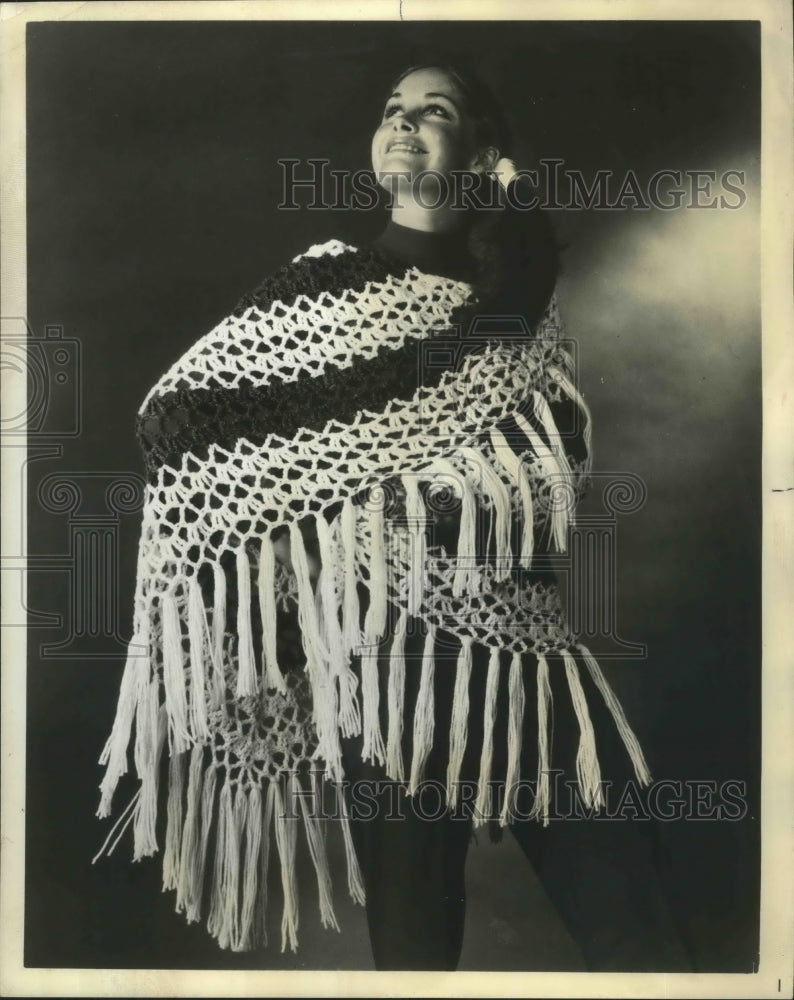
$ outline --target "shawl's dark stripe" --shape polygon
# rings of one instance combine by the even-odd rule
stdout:
[[[428,387],[436,386],[451,363],[419,363],[428,357],[425,346],[432,341],[434,351],[451,342],[435,335],[429,339],[407,342],[397,350],[383,346],[374,358],[357,360],[351,368],[329,367],[318,377],[304,377],[295,382],[278,382],[260,388],[242,384],[239,388],[183,389],[152,398],[145,411],[138,416],[136,426],[148,474],[152,479],[161,465],[178,463],[180,456],[188,451],[195,454],[212,442],[231,450],[238,438],[243,437],[255,444],[262,444],[268,435],[274,433],[290,440],[301,428],[320,431],[331,418],[349,424],[362,409],[381,413],[388,400],[410,400],[420,383]],[[460,347],[460,340],[454,339],[452,343]]]
[[[265,310],[278,303],[286,308],[292,306],[300,294],[317,300],[325,292],[337,297],[346,292],[361,292],[368,282],[384,282],[390,275],[401,279],[409,269],[408,265],[401,263],[389,255],[372,248],[347,250],[335,255],[327,254],[320,257],[308,257],[282,266],[250,293],[244,295],[232,314],[240,318],[251,306]]]

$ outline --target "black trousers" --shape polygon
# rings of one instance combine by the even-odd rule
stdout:
[[[454,650],[437,649],[434,687],[436,706],[436,739],[426,770],[424,791],[410,799],[403,788],[386,779],[382,767],[361,761],[360,738],[345,741],[344,751],[352,829],[367,893],[367,918],[375,966],[381,970],[455,970],[460,959],[466,911],[465,864],[472,833],[471,818],[444,809],[440,792],[445,783],[451,691],[454,684]],[[579,736],[561,661],[549,657],[554,713],[551,765],[555,771],[551,822],[545,827],[535,819],[518,819],[508,827],[542,884],[591,971],[688,971],[692,968],[671,913],[655,861],[652,819],[631,819],[632,807],[622,810],[624,818],[582,818],[574,807],[575,759]],[[613,721],[596,689],[581,671],[596,732],[603,776],[613,781],[612,803],[630,781],[635,803],[639,792]],[[479,774],[486,663],[475,658],[471,677],[469,735],[461,778],[473,784]],[[522,776],[536,776],[537,762],[534,705],[530,670],[526,679],[527,721],[522,758]],[[410,761],[413,704],[419,684],[420,658],[406,660],[404,753]],[[494,736],[494,774],[504,774],[504,763],[507,669],[503,666],[500,679],[498,722]],[[388,664],[384,661],[379,672],[382,680],[381,707],[385,705]]]

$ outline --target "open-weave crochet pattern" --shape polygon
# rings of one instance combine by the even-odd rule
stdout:
[[[573,361],[563,342],[554,298],[534,331],[465,323],[476,305],[471,284],[407,267],[379,249],[357,249],[335,240],[313,248],[278,271],[178,360],[147,395],[137,419],[148,474],[130,651],[122,679],[116,718],[100,762],[106,766],[98,815],[107,817],[131,747],[140,788],[107,843],[132,825],[136,859],[158,851],[157,792],[164,749],[169,757],[164,882],[189,920],[200,920],[208,897],[207,927],[223,947],[242,950],[264,943],[267,871],[274,839],[283,881],[282,947],[297,947],[296,832],[302,827],[317,876],[321,919],[336,927],[324,826],[295,792],[317,782],[321,767],[328,789],[343,783],[342,739],[361,736],[362,755],[415,795],[434,741],[433,652],[441,633],[457,642],[455,691],[448,734],[447,801],[453,807],[469,728],[469,684],[475,647],[489,656],[475,823],[511,821],[509,789],[519,780],[522,743],[530,739],[539,747],[534,816],[549,822],[549,655],[560,658],[580,728],[577,775],[585,802],[600,805],[600,772],[595,737],[579,672],[583,666],[604,698],[640,781],[650,780],[640,747],[595,660],[566,627],[556,586],[536,568],[538,554],[564,549],[575,506],[590,473],[590,414],[574,383]],[[509,670],[506,794],[501,805],[490,799],[496,695],[501,670]],[[412,750],[404,754],[405,677],[404,642],[410,624],[425,635],[422,679],[413,709]],[[338,799],[350,894],[360,902],[364,896],[343,796]],[[388,705],[381,704],[378,650],[389,644]],[[275,543],[286,534],[291,545],[288,563]],[[525,695],[525,681],[531,669],[536,708]],[[287,808],[292,798],[301,803],[298,823]]]

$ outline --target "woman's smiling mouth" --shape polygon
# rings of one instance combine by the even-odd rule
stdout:
[[[403,139],[398,139],[390,142],[387,147],[387,152],[398,151],[406,152],[410,153],[423,154],[427,152],[425,148],[420,146],[413,142]]]

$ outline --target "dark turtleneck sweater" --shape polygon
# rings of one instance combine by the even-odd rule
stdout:
[[[384,230],[373,242],[373,246],[403,263],[416,267],[424,272],[463,281],[473,281],[476,273],[475,262],[467,247],[467,229],[458,229],[448,232],[430,232],[405,227],[390,220]]]

